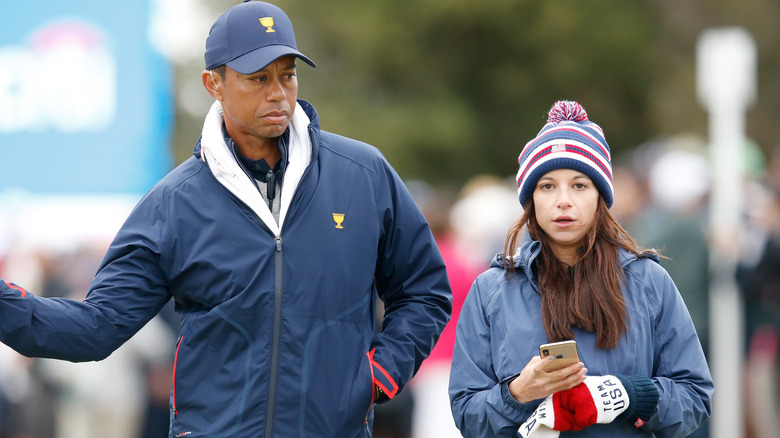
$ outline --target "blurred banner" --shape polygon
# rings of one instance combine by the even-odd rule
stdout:
[[[143,194],[172,167],[172,156],[168,142],[173,123],[172,104],[172,77],[168,63],[153,47],[149,36],[151,0],[127,2],[110,2],[102,0],[42,0],[34,2],[9,2],[0,16],[0,193],[11,188],[33,193]]]

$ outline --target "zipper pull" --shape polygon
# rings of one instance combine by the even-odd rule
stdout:
[[[281,236],[276,236],[275,239],[275,243],[277,252],[281,252]]]
[[[275,197],[276,191],[276,186],[277,180],[276,175],[272,169],[268,171],[266,177],[267,195],[269,207],[272,210],[273,201]]]

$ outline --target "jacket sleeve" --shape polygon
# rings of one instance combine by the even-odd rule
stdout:
[[[84,301],[56,298],[37,297],[23,288],[8,281],[0,280],[0,340],[24,356],[63,359],[76,362],[100,360],[106,358],[155,316],[170,297],[152,248],[147,245],[154,236],[139,234],[138,218],[144,216],[137,207],[120,231],[105,257]]]
[[[383,301],[385,309],[381,332],[376,335],[371,346],[370,357],[375,384],[391,399],[411,379],[432,349],[450,317],[452,304],[452,295],[444,263],[427,222],[398,176],[386,161],[382,158],[376,187],[378,204],[382,227],[382,236],[379,243],[375,277],[378,296]]]
[[[660,311],[656,316],[655,362],[653,378],[660,395],[657,410],[642,429],[652,430],[655,436],[664,437],[686,436],[694,431],[711,413],[711,402],[714,386],[707,362],[688,311],[679,293],[670,276],[657,265],[651,262],[663,273],[654,276],[653,287],[660,291]]]
[[[491,347],[490,321],[485,310],[480,287],[483,277],[479,277],[474,283],[465,301],[458,320],[449,387],[449,393],[454,419],[463,436],[467,438],[515,437],[519,426],[530,416],[542,400],[525,403],[518,402],[509,394],[508,383],[518,375],[500,379],[494,372],[493,355]]]

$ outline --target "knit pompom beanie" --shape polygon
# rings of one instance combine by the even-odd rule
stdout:
[[[594,183],[609,208],[613,202],[613,186],[610,148],[605,139],[602,129],[596,124],[588,120],[587,112],[579,103],[572,101],[557,101],[549,112],[548,120],[537,136],[526,144],[518,158],[519,168],[517,175],[517,187],[520,204],[525,206],[531,198],[538,179],[548,172],[562,168],[576,170],[588,176]]]

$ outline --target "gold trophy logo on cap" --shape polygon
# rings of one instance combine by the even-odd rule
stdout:
[[[273,17],[264,17],[259,19],[261,25],[267,28],[266,33],[276,32],[273,28],[274,24],[274,20]]]

